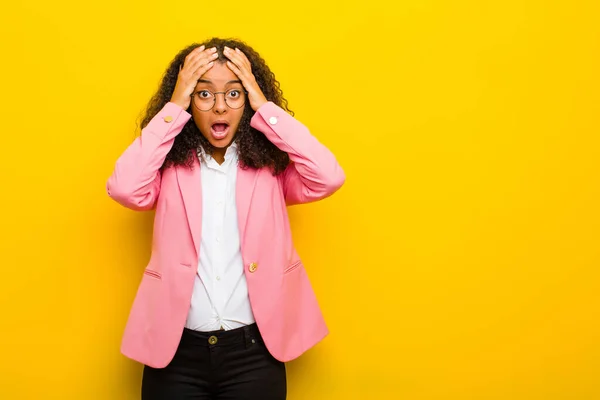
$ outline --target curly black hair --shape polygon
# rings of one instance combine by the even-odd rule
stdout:
[[[202,45],[208,48],[216,47],[218,54],[218,62],[224,62],[228,60],[223,53],[224,47],[239,48],[247,57],[251,64],[252,70],[258,85],[267,99],[280,107],[293,116],[295,114],[288,107],[288,102],[284,97],[279,83],[263,58],[253,49],[249,45],[238,39],[212,38],[202,43],[195,43],[188,46],[178,53],[167,68],[157,91],[149,101],[140,124],[143,129],[170,100],[178,78],[179,68],[184,62],[186,56],[194,49]],[[238,144],[239,159],[241,167],[258,169],[265,167],[271,168],[274,175],[282,173],[290,162],[288,154],[280,150],[266,138],[264,134],[249,125],[254,112],[247,101],[234,141]],[[215,149],[201,133],[191,118],[176,138],[173,147],[169,152],[161,169],[176,165],[193,167],[194,153],[202,148],[206,154],[213,154]]]

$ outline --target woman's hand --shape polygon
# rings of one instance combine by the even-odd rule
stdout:
[[[204,45],[191,51],[186,57],[182,68],[180,65],[180,70],[173,94],[170,101],[187,110],[191,103],[191,96],[197,84],[200,77],[210,69],[214,64],[214,60],[218,57],[217,48],[205,49]]]
[[[248,92],[248,100],[252,108],[256,112],[263,104],[267,103],[267,100],[257,83],[255,78],[251,71],[251,64],[247,57],[237,48],[234,50],[225,46],[224,55],[231,61],[227,61],[227,66],[238,76],[247,92]]]

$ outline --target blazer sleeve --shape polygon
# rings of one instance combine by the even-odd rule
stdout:
[[[261,106],[251,119],[251,126],[260,131],[276,146],[289,155],[291,163],[282,174],[283,187],[286,204],[292,205],[312,202],[326,198],[336,192],[345,183],[345,173],[330,150],[318,141],[303,124],[272,102],[268,102]]]
[[[141,132],[140,136],[135,139],[117,160],[114,170],[107,182],[106,187],[108,195],[118,203],[128,208],[138,211],[150,210],[154,208],[160,191],[161,183],[160,169],[173,145],[175,138],[181,131],[191,117],[189,113],[176,104],[169,102],[164,106]]]

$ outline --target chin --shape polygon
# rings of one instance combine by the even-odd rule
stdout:
[[[226,148],[233,142],[233,138],[226,138],[219,140],[215,140],[211,138],[209,141],[212,146],[216,148],[220,148],[221,149]]]
[[[210,144],[215,148],[222,149],[226,148],[233,142],[235,138],[235,134],[234,134],[229,133],[231,134],[229,134],[223,138],[219,139],[214,137],[210,134],[206,135],[207,134],[203,134],[203,135]]]

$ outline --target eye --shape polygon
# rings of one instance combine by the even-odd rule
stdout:
[[[212,97],[212,93],[206,90],[202,90],[197,92],[198,96],[203,99],[207,99]]]
[[[241,95],[241,91],[236,89],[235,89],[228,91],[228,97],[232,98],[233,99],[239,98]]]

